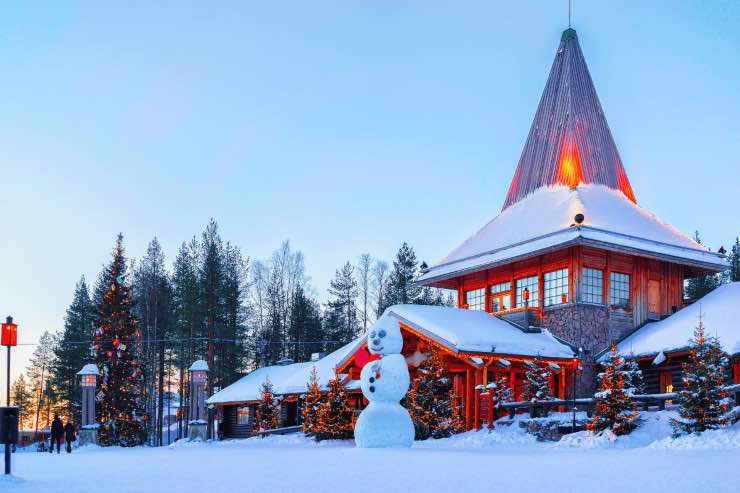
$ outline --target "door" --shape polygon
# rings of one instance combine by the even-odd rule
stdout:
[[[648,312],[651,314],[660,315],[661,312],[660,307],[660,281],[654,280],[649,280],[648,287]]]

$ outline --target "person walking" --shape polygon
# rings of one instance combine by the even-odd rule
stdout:
[[[49,452],[51,453],[53,452],[54,444],[56,444],[57,449],[57,453],[60,453],[61,443],[64,439],[64,427],[62,422],[56,413],[51,425],[51,446]]]
[[[74,425],[71,420],[68,420],[64,428],[64,434],[66,442],[66,452],[71,454],[72,448],[72,444],[76,439],[76,430]]]

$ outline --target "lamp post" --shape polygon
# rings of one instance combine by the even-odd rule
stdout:
[[[578,348],[578,353],[574,359],[574,366],[572,376],[572,397],[573,401],[572,412],[572,433],[575,433],[576,429],[576,414],[577,410],[576,403],[576,395],[577,375],[579,364],[579,359],[582,352],[582,348]]]
[[[190,373],[190,398],[189,403],[190,421],[188,424],[188,432],[189,440],[201,439],[205,439],[207,434],[206,428],[208,421],[208,417],[205,402],[205,389],[209,368],[207,362],[203,360],[196,360],[188,370]]]
[[[0,339],[0,344],[7,347],[7,371],[6,404],[9,409],[10,406],[10,366],[11,347],[17,345],[17,324],[13,324],[13,318],[8,316],[5,323],[2,324]],[[3,414],[4,423],[0,423],[0,426],[4,431],[3,441],[5,442],[4,452],[5,474],[10,474],[11,444],[11,419],[8,414]],[[16,432],[17,434],[17,420],[15,423]]]

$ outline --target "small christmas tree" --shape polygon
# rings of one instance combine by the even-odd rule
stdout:
[[[494,393],[494,405],[495,409],[501,409],[501,405],[512,400],[513,393],[508,381],[507,377],[501,375],[495,380],[494,385],[495,386],[492,390]]]
[[[304,396],[302,413],[303,419],[303,432],[306,434],[314,434],[320,431],[319,424],[319,418],[318,416],[321,406],[325,401],[324,396],[322,395],[315,366],[311,373],[309,382],[307,384],[307,392]]]
[[[417,369],[416,373],[406,397],[405,403],[415,427],[415,439],[420,440],[447,437],[461,430],[461,414],[455,402],[452,383],[444,368],[440,354],[433,350]]]
[[[699,433],[706,430],[719,428],[727,424],[729,404],[728,392],[724,388],[726,369],[728,365],[728,359],[722,350],[719,341],[716,337],[706,336],[701,316],[689,352],[689,361],[683,364],[683,378],[684,388],[678,392],[679,414],[680,418],[672,420],[675,437],[684,434]]]
[[[262,397],[255,413],[255,426],[260,431],[278,428],[280,425],[280,399],[275,396],[272,383],[267,377],[261,386],[261,393]]]
[[[533,402],[537,401],[552,400],[553,396],[552,390],[550,384],[551,371],[549,365],[538,356],[535,360],[525,363],[526,367],[524,387],[522,396],[523,400]]]
[[[621,369],[622,375],[623,373],[625,391],[629,391],[631,396],[637,395],[641,395],[645,393],[645,385],[641,369],[636,361],[631,356],[630,359],[625,359]]]
[[[109,281],[105,292],[98,308],[99,318],[96,325],[93,344],[97,355],[97,362],[101,375],[98,396],[98,416],[100,423],[98,438],[100,444],[106,446],[112,445],[131,446],[142,444],[146,437],[146,429],[144,423],[148,417],[143,413],[142,400],[144,394],[143,375],[140,362],[135,352],[140,335],[136,327],[137,323],[132,313],[132,300],[129,292],[130,288],[126,281],[126,264],[121,234],[117,239],[112,262],[106,269],[106,277]]]
[[[349,401],[348,393],[346,387],[337,374],[329,383],[329,387],[324,402],[319,406],[318,418],[319,424],[314,435],[317,441],[329,439],[347,439],[353,437],[354,423],[354,411]]]
[[[636,404],[630,400],[634,393],[635,388],[626,386],[626,378],[628,374],[631,382],[635,382],[637,377],[633,370],[626,370],[623,358],[618,354],[616,343],[613,342],[606,356],[604,371],[598,374],[599,384],[599,390],[595,395],[596,405],[593,419],[588,425],[589,430],[599,432],[610,429],[615,435],[624,435],[632,431],[637,426],[637,415]]]

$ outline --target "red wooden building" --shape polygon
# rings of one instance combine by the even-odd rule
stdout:
[[[581,349],[584,363],[593,363],[595,354],[648,321],[666,317],[684,307],[683,290],[685,278],[726,270],[726,258],[707,249],[638,205],[601,107],[574,29],[564,31],[554,62],[501,213],[421,276],[419,284],[457,290],[459,307],[487,312],[523,325],[547,328],[555,335]],[[593,380],[586,371],[579,393],[590,394]]]
[[[519,397],[526,363],[539,355],[554,369],[551,384],[558,398],[570,397],[577,353],[585,370],[577,388],[580,395],[592,395],[595,356],[610,344],[652,320],[661,320],[684,307],[683,288],[685,278],[723,271],[727,266],[724,257],[709,250],[638,205],[601,107],[574,30],[565,31],[501,213],[443,259],[423,272],[417,283],[457,291],[458,308],[405,305],[392,306],[383,314],[399,323],[404,339],[403,351],[412,374],[431,349],[439,350],[454,381],[455,393],[463,408],[468,427],[480,426],[486,417],[475,387],[491,382],[498,376],[505,375]],[[217,407],[225,437],[248,433],[251,413],[259,398],[257,387],[268,375],[284,399],[285,424],[296,423],[297,407],[313,365],[319,368],[323,387],[336,370],[354,392],[357,408],[364,406],[357,381],[361,367],[370,359],[363,337],[314,363],[301,363],[260,369],[211,397],[207,403]]]

